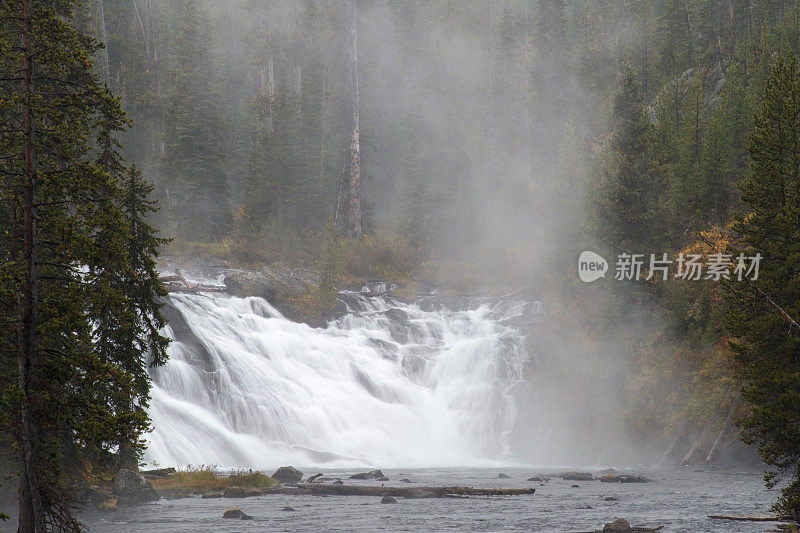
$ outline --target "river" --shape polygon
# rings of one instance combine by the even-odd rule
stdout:
[[[565,470],[529,467],[497,468],[382,469],[392,485],[404,478],[422,485],[462,485],[488,487],[536,487],[536,493],[529,496],[484,498],[398,499],[398,504],[380,504],[380,497],[267,495],[243,499],[198,499],[161,500],[141,507],[123,508],[107,515],[91,510],[81,516],[90,531],[114,533],[173,533],[273,531],[417,531],[421,530],[581,532],[602,529],[603,524],[620,517],[628,519],[632,525],[649,526],[665,525],[664,532],[759,532],[775,529],[770,524],[707,519],[708,514],[766,515],[778,492],[765,490],[760,472],[741,468],[689,467],[617,469],[646,476],[656,482],[641,484],[620,484],[595,481],[565,481],[555,477],[544,483],[525,481],[531,475]],[[255,519],[251,521],[223,519],[222,514],[227,507],[238,507]],[[303,471],[346,478],[357,470],[313,469]],[[377,481],[346,481],[374,485]],[[497,479],[500,471],[510,479]],[[283,511],[288,505],[296,511]]]

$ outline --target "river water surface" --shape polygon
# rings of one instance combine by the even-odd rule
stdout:
[[[554,477],[545,483],[525,481],[530,476],[565,471],[534,467],[463,469],[382,469],[391,484],[407,486],[442,485],[464,485],[476,487],[536,487],[536,493],[528,496],[425,499],[398,499],[398,504],[380,504],[380,497],[267,495],[243,499],[210,499],[191,498],[159,501],[140,507],[119,509],[113,513],[86,512],[80,517],[91,532],[125,533],[130,532],[169,533],[285,531],[417,531],[421,530],[582,532],[602,529],[604,523],[620,517],[628,519],[632,525],[652,527],[665,524],[664,532],[758,532],[776,530],[771,523],[735,522],[707,519],[708,514],[767,515],[771,504],[778,497],[777,490],[767,491],[763,486],[761,473],[753,470],[690,466],[654,469],[642,467],[618,470],[647,476],[656,482],[643,484],[615,484],[596,481],[565,481]],[[355,470],[305,469],[305,474],[322,473],[326,476],[341,477],[348,483],[375,485],[382,482],[346,480]],[[255,519],[248,521],[221,518],[225,508],[238,507]],[[404,478],[417,483],[410,485],[399,482]],[[510,479],[497,479],[500,471]],[[295,511],[283,511],[289,506]]]

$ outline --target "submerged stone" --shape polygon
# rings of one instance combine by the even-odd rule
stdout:
[[[608,474],[597,478],[602,482],[627,483],[644,483],[653,482],[653,480],[642,476],[628,475],[618,475]]]
[[[606,523],[603,529],[603,533],[632,533],[632,529],[628,521],[624,519],[620,518],[611,523]]]

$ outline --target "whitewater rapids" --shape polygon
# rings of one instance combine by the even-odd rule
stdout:
[[[523,380],[523,364],[527,356],[524,335],[511,325],[516,317],[531,313],[531,305],[521,301],[477,299],[452,310],[439,304],[405,304],[387,297],[368,298],[355,293],[340,294],[350,313],[320,329],[288,320],[261,297],[238,298],[218,293],[202,294],[171,294],[165,310],[171,322],[164,332],[172,338],[167,365],[150,371],[154,381],[149,412],[155,429],[149,436],[145,460],[153,466],[209,465],[266,469],[285,464],[309,465],[444,466],[510,463],[508,438],[517,418],[513,389]]]

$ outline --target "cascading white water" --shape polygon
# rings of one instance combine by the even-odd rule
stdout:
[[[210,294],[171,294],[171,322],[166,332],[175,340],[169,349],[170,361],[152,372],[154,382],[150,412],[155,429],[150,435],[146,458],[152,465],[212,464],[224,467],[268,468],[281,464],[318,464],[402,466],[463,465],[505,459],[506,438],[517,417],[511,389],[521,378],[525,354],[523,334],[502,322],[526,312],[523,301],[477,302],[468,309],[459,311],[444,308],[424,311],[417,305],[407,305],[388,298],[368,298],[352,293],[341,295],[351,312],[322,329],[287,320],[264,299]]]

